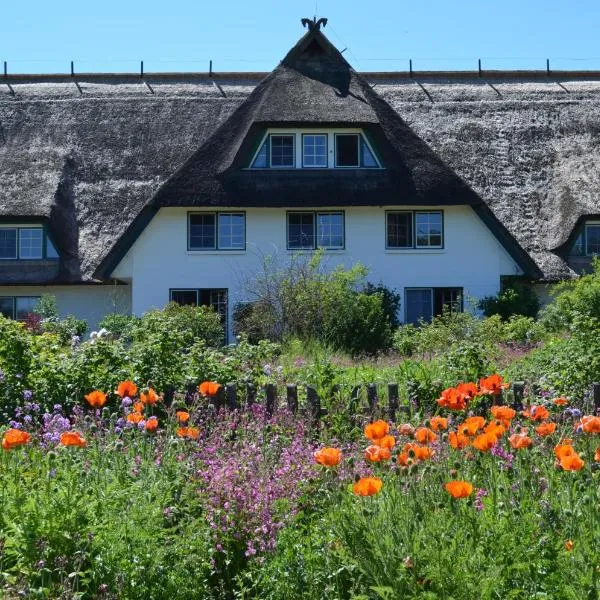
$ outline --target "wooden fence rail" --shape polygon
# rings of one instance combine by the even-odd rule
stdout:
[[[379,390],[382,384],[371,383],[351,388],[347,411],[353,414],[367,414],[372,418],[377,415],[385,416],[394,422],[399,414],[411,415],[414,410],[419,411],[423,408],[418,401],[418,397],[410,391],[415,388],[409,381],[407,385],[408,394],[405,402],[400,404],[399,383],[387,383],[387,404],[385,412],[380,410],[380,401]],[[245,388],[245,400],[248,407],[263,400],[267,414],[271,415],[277,410],[280,398],[276,384],[267,384],[262,390],[263,399],[259,399],[259,391],[254,384],[248,384]],[[509,390],[482,403],[482,409],[487,410],[493,404],[510,403],[511,407],[518,411],[523,410],[525,405],[525,382],[514,382]],[[318,392],[314,386],[304,385],[306,400],[304,411],[314,426],[327,412],[322,406]],[[213,401],[217,408],[226,407],[232,410],[240,408],[241,404],[238,395],[238,387],[234,384],[226,384]],[[286,406],[293,414],[297,414],[301,409],[299,401],[299,386],[295,384],[286,384]],[[587,405],[583,407],[584,411],[600,415],[600,383],[593,383]],[[539,390],[538,386],[532,386],[530,395],[534,403]],[[364,389],[366,393],[366,404],[360,406]],[[340,386],[335,386],[333,393],[338,395],[342,391]]]

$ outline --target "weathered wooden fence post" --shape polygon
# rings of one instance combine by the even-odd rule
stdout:
[[[230,410],[234,410],[238,408],[237,392],[235,384],[231,383],[225,386],[225,391],[227,406]]]
[[[600,383],[593,383],[592,388],[592,398],[594,414],[600,414]]]
[[[321,408],[320,399],[315,388],[312,386],[306,386],[307,399],[308,405],[308,410],[311,422],[312,425],[316,427],[319,422],[321,414]]]
[[[395,421],[397,412],[399,407],[398,383],[388,383],[388,413],[390,421]]]
[[[513,399],[512,408],[517,411],[522,411],[524,408],[523,402],[525,385],[524,382],[514,382],[512,387],[513,393]]]
[[[277,390],[275,384],[266,384],[266,411],[269,416],[273,414],[277,406]]]
[[[298,397],[297,386],[294,384],[287,384],[286,388],[287,390],[287,401],[288,409],[294,414],[296,414],[298,409]]]
[[[255,385],[251,383],[247,384],[247,404],[248,406],[252,406],[256,401],[257,392],[256,389]]]
[[[377,387],[375,383],[369,383],[367,386],[367,398],[369,410],[372,417],[375,413],[378,402]]]

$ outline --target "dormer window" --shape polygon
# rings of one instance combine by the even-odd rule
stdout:
[[[361,130],[343,129],[326,131],[322,130],[308,130],[280,131],[269,128],[251,162],[251,168],[256,169],[284,169],[371,168],[382,168],[374,151]]]
[[[600,255],[600,221],[596,222],[587,222],[583,227],[576,239],[572,248],[571,255],[578,256],[591,256]]]
[[[45,258],[52,259],[59,258],[54,246],[42,226],[22,225],[0,225],[0,260],[41,260]]]

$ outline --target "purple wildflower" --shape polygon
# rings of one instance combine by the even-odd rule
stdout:
[[[475,497],[474,505],[475,509],[479,511],[483,511],[484,509],[483,498],[484,498],[489,495],[487,490],[483,488],[479,488],[476,494],[476,499]]]
[[[23,395],[24,400],[28,401],[32,399],[33,393],[31,390],[24,390]]]

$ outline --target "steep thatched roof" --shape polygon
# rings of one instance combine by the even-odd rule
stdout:
[[[241,182],[236,160],[241,160],[247,134],[286,117],[297,123],[322,122],[315,115],[323,110],[309,100],[324,97],[330,123],[355,123],[374,130],[383,123],[387,156],[400,156],[410,173],[354,174],[349,185],[334,178],[319,182],[294,178],[294,185],[344,192],[375,188],[386,203],[393,186],[412,191],[410,202],[472,204],[487,219],[500,221],[550,280],[574,275],[556,249],[566,241],[581,214],[600,214],[600,78],[595,75],[560,75],[560,80],[535,74],[495,74],[483,79],[472,75],[417,74],[411,79],[405,74],[358,74],[346,69],[349,78],[331,86],[314,73],[298,77],[297,72],[315,67],[286,60],[260,84],[261,74],[147,76],[145,81],[130,76],[42,77],[11,77],[8,85],[0,82],[0,218],[35,216],[48,220],[63,259],[57,282],[94,281],[99,266],[126,236],[136,232],[161,204],[176,202],[168,193],[173,182],[190,186],[192,202],[218,202],[240,186],[289,186],[284,172],[266,184],[258,178]],[[286,108],[280,100],[290,88],[298,101]],[[220,139],[223,151],[207,154],[213,139]],[[216,131],[237,110],[236,117]],[[0,269],[0,281],[9,281]]]

